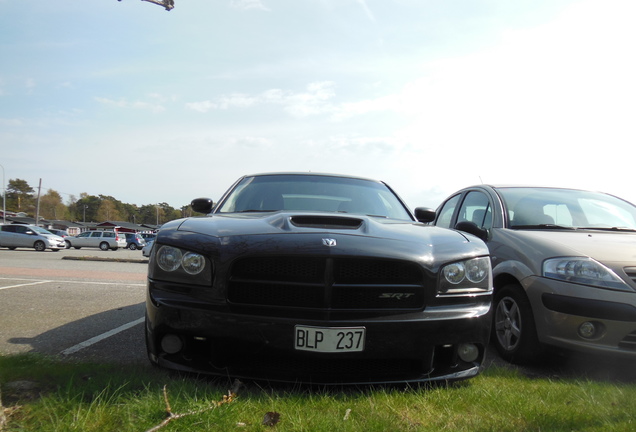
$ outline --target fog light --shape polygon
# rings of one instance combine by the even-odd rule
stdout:
[[[594,322],[583,322],[579,327],[578,332],[581,337],[588,339],[594,338],[598,332],[597,327]]]
[[[479,354],[479,350],[477,346],[473,344],[468,343],[464,344],[460,344],[458,348],[458,355],[461,360],[465,362],[472,362],[477,359]]]
[[[172,334],[168,334],[163,337],[161,342],[161,346],[163,351],[169,354],[174,354],[180,351],[183,347],[183,343],[181,339],[177,336]]]

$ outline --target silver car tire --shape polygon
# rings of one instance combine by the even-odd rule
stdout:
[[[109,250],[110,246],[107,242],[104,242],[100,243],[99,247],[102,251],[106,251]]]
[[[509,362],[519,364],[528,364],[536,360],[541,355],[541,347],[537,335],[535,323],[530,303],[521,286],[514,284],[503,286],[495,295],[494,312],[492,332],[492,339],[498,352],[503,359]]]
[[[34,249],[37,251],[41,252],[46,250],[46,244],[42,241],[36,241],[34,244]]]

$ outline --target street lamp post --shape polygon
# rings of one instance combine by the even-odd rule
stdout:
[[[1,164],[0,166],[2,169],[3,174],[2,178],[3,196],[3,224],[6,224],[6,193],[5,176],[5,172],[4,168]]]

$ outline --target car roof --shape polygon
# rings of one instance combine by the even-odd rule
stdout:
[[[605,192],[594,190],[573,187],[557,186],[542,185],[522,184],[477,184],[475,185],[469,186],[461,189],[462,191],[467,189],[484,187],[489,188],[495,189],[510,188],[519,188],[542,189],[549,189],[572,190],[594,192],[608,194]]]
[[[310,172],[267,172],[263,173],[259,173],[242,176],[245,177],[274,176],[281,175],[287,175],[310,176],[336,177],[364,180],[376,182],[383,182],[379,180],[360,176],[339,174],[332,173]]]

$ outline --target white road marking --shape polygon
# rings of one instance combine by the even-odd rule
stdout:
[[[75,284],[108,285],[115,285],[138,286],[146,286],[146,283],[129,283],[121,281],[104,282],[88,281],[80,281],[74,280],[70,281],[64,280],[35,280],[36,281],[28,284],[11,286],[5,287],[0,287],[0,289],[10,288],[37,284],[42,283],[56,283]],[[29,281],[35,281],[32,279],[26,279],[14,278],[0,277],[0,280]]]
[[[1,290],[13,288],[17,288],[26,286],[30,286],[35,285],[47,283],[52,281],[44,280],[40,280],[42,281],[36,281],[34,282],[8,286],[0,287],[0,291]],[[9,279],[12,280],[17,280],[15,279]]]
[[[62,355],[70,355],[114,335],[133,327],[139,324],[144,322],[145,318],[143,317],[128,323],[82,342],[61,352]]]

